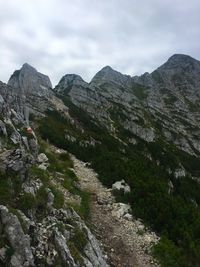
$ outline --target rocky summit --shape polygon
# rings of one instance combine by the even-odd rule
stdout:
[[[200,61],[187,55],[175,54],[168,61],[151,73],[145,73],[140,76],[125,75],[107,66],[98,72],[88,84],[77,74],[65,74],[54,89],[48,76],[42,74],[26,63],[12,74],[7,84],[0,82],[0,266],[21,267],[58,267],[62,266],[79,267],[104,267],[108,266],[125,267],[151,267],[155,266],[166,267],[199,267],[200,257],[200,193]]]

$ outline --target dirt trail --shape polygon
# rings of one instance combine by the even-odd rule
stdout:
[[[152,239],[155,238],[154,243],[157,238],[155,234],[145,231],[139,233],[138,228],[138,221],[129,221],[124,218],[118,218],[113,211],[113,203],[115,206],[115,199],[112,195],[111,191],[103,186],[97,178],[97,174],[84,163],[72,156],[72,159],[74,163],[74,169],[76,174],[79,178],[81,188],[92,193],[91,214],[91,218],[90,220],[91,224],[94,228],[93,232],[100,241],[108,258],[108,262],[112,267],[149,267],[158,266],[151,256],[144,251],[151,246]]]

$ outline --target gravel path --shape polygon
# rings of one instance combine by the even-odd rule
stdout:
[[[74,168],[76,175],[79,177],[81,189],[89,191],[92,195],[91,212],[91,217],[90,222],[93,228],[93,232],[100,241],[108,258],[108,262],[111,266],[120,267],[149,267],[158,266],[151,256],[145,252],[150,249],[152,242],[157,242],[158,238],[155,234],[145,229],[141,222],[137,220],[129,221],[124,218],[117,218],[114,209],[116,205],[115,199],[112,195],[111,191],[103,186],[97,178],[97,174],[84,163],[72,156],[72,159],[74,163]],[[144,229],[143,231],[139,231],[139,229]]]

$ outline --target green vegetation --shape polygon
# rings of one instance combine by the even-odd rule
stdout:
[[[163,79],[160,73],[156,70],[152,73],[152,78],[157,82],[161,84],[163,83]]]
[[[130,202],[133,210],[134,216],[140,218],[155,231],[159,233],[162,237],[154,252],[157,257],[160,261],[163,267],[167,266],[180,267],[199,267],[200,257],[200,214],[199,209],[194,203],[199,204],[200,199],[199,195],[200,187],[196,181],[192,181],[190,177],[176,179],[167,172],[169,168],[173,171],[178,168],[180,163],[189,171],[193,174],[199,174],[200,168],[199,159],[191,156],[178,150],[175,146],[170,145],[160,138],[156,143],[147,143],[136,137],[137,141],[137,145],[133,145],[125,146],[109,134],[106,129],[98,126],[89,115],[79,109],[65,99],[67,104],[70,108],[70,114],[77,123],[84,128],[84,134],[73,126],[68,126],[70,122],[57,112],[48,112],[48,116],[40,122],[39,130],[43,138],[51,142],[61,148],[67,149],[78,157],[84,161],[89,161],[94,169],[98,172],[100,180],[106,185],[110,186],[116,181],[123,179],[131,186],[131,193],[124,196],[117,196],[121,201]],[[99,142],[94,146],[80,147],[78,142],[89,136]],[[64,132],[67,130],[73,137],[73,133],[76,129],[76,136],[77,142],[72,142],[65,139]],[[72,176],[69,181],[63,181],[66,187],[75,190],[72,185],[73,179]],[[168,195],[168,185],[170,179],[174,186],[173,192]],[[124,139],[133,135],[127,131],[119,131],[124,134]],[[152,159],[151,161],[147,155],[151,155]],[[49,131],[50,127],[54,131]]]
[[[14,173],[9,173],[9,175],[7,174],[0,173],[0,203],[3,205],[15,205],[15,198],[20,194],[21,188],[21,182],[19,176]]]
[[[86,220],[90,218],[90,202],[91,198],[90,193],[83,191],[79,191],[81,190],[77,191],[77,196],[78,194],[81,198],[81,204],[79,205],[71,205],[74,209],[82,218]]]
[[[74,258],[75,262],[80,264],[80,266],[84,264],[84,261],[80,253],[76,247],[73,242],[69,241],[68,240],[68,244],[72,257]]]
[[[153,255],[158,258],[160,262],[162,267],[178,267],[182,266],[182,267],[186,266],[183,261],[181,249],[174,245],[174,243],[168,239],[164,237],[160,241],[153,249]]]
[[[147,88],[142,85],[138,84],[134,84],[133,88],[132,89],[135,96],[140,100],[144,100],[146,99],[148,95],[147,90]]]
[[[75,227],[75,229],[73,231],[73,236],[70,240],[80,252],[84,252],[84,249],[87,244],[88,240],[87,242],[87,237],[85,231],[84,233],[84,229],[80,229],[79,227]]]
[[[72,236],[68,242],[68,245],[71,253],[76,262],[77,263],[78,263],[82,266],[84,263],[83,259],[81,255],[82,254],[84,253],[84,249],[87,244],[88,240],[87,239],[86,233],[84,229],[81,229],[77,226],[76,226],[73,231]]]
[[[36,204],[36,199],[32,194],[24,192],[21,196],[18,202],[18,208],[24,212],[28,212],[26,211],[32,209],[36,206],[37,202]]]
[[[54,207],[57,209],[59,209],[63,207],[64,203],[64,198],[63,193],[59,190],[55,188],[57,187],[50,185],[49,187],[51,190],[54,196]]]

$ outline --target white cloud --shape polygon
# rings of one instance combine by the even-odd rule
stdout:
[[[199,14],[200,4],[199,0],[170,0],[166,1],[154,0],[111,0],[38,0],[0,0],[0,79],[6,82],[14,69],[18,69],[24,62],[28,62],[40,71],[49,75],[54,84],[66,73],[77,73],[87,80],[91,79],[96,72],[105,65],[109,65],[118,70],[131,75],[139,74],[145,71],[151,71],[162,63],[174,53],[187,53],[196,58],[200,58],[199,42],[200,38],[200,18]]]

